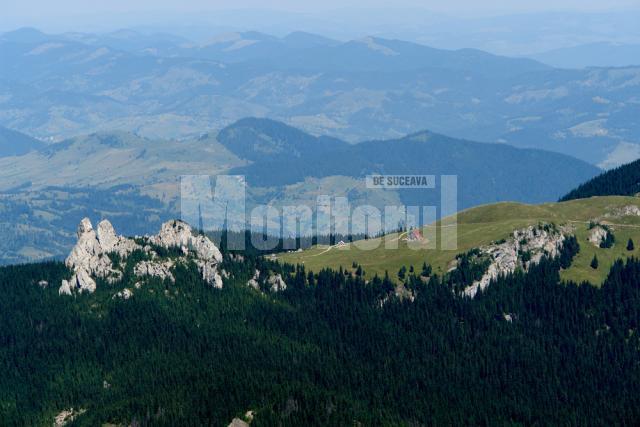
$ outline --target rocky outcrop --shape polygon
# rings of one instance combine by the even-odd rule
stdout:
[[[74,421],[78,417],[86,412],[86,409],[73,410],[75,408],[71,408],[68,410],[64,410],[62,411],[54,417],[54,421],[53,426],[56,427],[62,427]]]
[[[125,300],[127,300],[133,296],[133,292],[130,289],[126,288],[121,291],[117,292],[113,297],[113,299],[119,298]]]
[[[185,256],[192,254],[196,259],[196,263],[203,279],[215,288],[222,288],[223,284],[221,276],[217,273],[217,264],[222,261],[222,254],[212,241],[204,235],[194,235],[192,228],[185,222],[178,220],[172,220],[163,224],[159,233],[149,239],[151,243],[165,248],[178,247]]]
[[[611,212],[605,214],[605,217],[615,217],[617,218],[629,216],[640,216],[640,208],[635,205],[628,205],[622,207],[616,208]]]
[[[244,418],[245,419],[238,418],[234,418],[228,426],[229,427],[249,427],[251,424],[254,418],[254,412],[250,410],[245,413]]]
[[[262,283],[267,286],[271,292],[281,292],[287,289],[287,284],[282,277],[282,275],[278,274],[270,273],[268,277]],[[253,277],[247,281],[247,286],[254,289],[259,292],[263,292],[260,286],[260,270],[256,269],[253,274]]]
[[[97,233],[88,218],[84,218],[80,223],[77,230],[78,241],[65,261],[65,263],[74,273],[73,277],[66,283],[64,282],[59,290],[59,294],[69,294],[74,291],[83,292],[94,292],[96,287],[94,278],[101,277],[113,282],[121,278],[122,272],[114,268],[109,253],[116,253],[123,258],[135,250],[141,248],[132,240],[116,235],[112,225],[108,220],[104,220],[99,223]]]
[[[195,261],[201,274],[202,279],[206,282],[211,285],[215,288],[222,289],[223,285],[222,277],[220,275],[217,271],[217,267],[216,263],[209,260],[201,260],[199,259]]]
[[[529,266],[539,263],[543,256],[556,257],[563,245],[565,238],[564,230],[559,230],[551,225],[540,225],[535,227],[531,226],[527,228],[514,231],[511,237],[505,241],[480,248],[481,254],[489,258],[490,262],[488,269],[482,277],[464,290],[464,294],[473,298],[479,290],[483,290],[494,280],[501,276],[513,273],[519,266],[528,271]]]
[[[175,279],[170,269],[174,266],[174,261],[168,260],[163,262],[151,261],[142,261],[137,264],[134,268],[134,274],[138,277],[154,277],[163,280],[167,279],[175,283]]]
[[[72,292],[70,282],[66,280],[62,280],[61,286],[59,287],[58,291],[59,295],[67,295],[71,296]]]
[[[404,285],[404,283],[399,283],[401,284],[396,285],[394,289],[394,295],[398,300],[403,301],[407,300],[411,302],[415,301],[415,296],[413,292]],[[383,300],[383,304],[381,306],[389,300],[388,294]]]
[[[217,271],[218,265],[222,260],[222,254],[211,240],[203,235],[194,235],[192,228],[185,222],[177,220],[169,221],[163,224],[158,235],[141,237],[142,245],[131,239],[117,235],[111,223],[106,220],[101,221],[95,231],[88,217],[84,218],[79,224],[77,232],[78,241],[64,263],[74,273],[70,280],[63,280],[59,290],[60,295],[71,295],[76,292],[94,292],[96,288],[96,279],[101,278],[111,282],[118,282],[123,276],[122,266],[113,264],[111,257],[116,254],[116,258],[125,261],[132,252],[139,250],[146,254],[147,259],[139,262],[134,266],[134,274],[139,277],[156,277],[176,282],[171,270],[177,262],[185,262],[194,261],[204,280],[215,288],[222,288],[223,282]],[[180,256],[168,259],[159,259],[152,247],[179,248]]]
[[[588,241],[594,245],[594,246],[599,247],[602,242],[606,237],[608,232],[605,228],[599,225],[596,225],[591,228],[591,230],[589,234]]]
[[[247,282],[247,286],[251,287],[256,290],[260,292],[260,288],[258,280],[260,275],[260,271],[256,269],[252,278]]]
[[[153,244],[167,248],[174,247],[185,248],[189,243],[192,236],[192,231],[190,226],[184,222],[179,220],[173,220],[163,224],[159,233],[155,236],[151,236],[149,240]]]
[[[210,261],[214,261],[218,263],[222,261],[222,255],[213,242],[205,236],[201,235],[194,235],[191,227],[185,222],[178,220],[172,220],[163,224],[159,233],[149,239],[151,243],[166,248],[176,247],[181,248],[182,252],[187,256],[190,252],[194,252],[196,257],[201,260]]]
[[[228,426],[229,427],[248,427],[251,425],[250,424],[243,420],[239,418],[234,418]]]
[[[271,292],[278,292],[286,290],[287,286],[285,282],[280,274],[276,274],[274,275],[270,275],[268,279],[267,280],[268,285],[270,285],[270,288]]]
[[[271,273],[266,279],[265,283],[269,288],[270,292],[279,292],[283,291],[287,289],[287,285],[283,278],[282,278],[281,274],[275,274]],[[256,269],[251,279],[247,282],[247,286],[261,292],[260,282],[259,281],[260,275],[260,271]]]
[[[96,282],[89,274],[85,269],[78,269],[69,281],[63,280],[60,288],[59,289],[59,294],[71,295],[72,291],[76,290],[81,293],[85,291],[91,293],[95,291],[96,287]]]

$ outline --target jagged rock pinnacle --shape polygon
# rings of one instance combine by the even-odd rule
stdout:
[[[194,235],[191,227],[185,222],[178,220],[172,220],[163,224],[159,233],[155,236],[145,237],[149,245],[143,247],[131,239],[117,235],[111,223],[105,219],[99,223],[96,231],[88,218],[83,218],[77,229],[78,241],[64,263],[74,272],[70,280],[63,280],[59,290],[60,295],[71,295],[75,292],[94,292],[96,288],[96,278],[103,278],[110,282],[116,282],[122,278],[123,272],[120,268],[113,265],[110,254],[118,254],[121,259],[125,259],[135,250],[145,251],[149,259],[141,261],[134,266],[134,274],[140,277],[152,276],[175,281],[171,270],[176,263],[186,261],[189,257],[193,258],[204,280],[216,288],[222,288],[222,279],[218,273],[216,265],[222,261],[222,254],[212,241],[204,235]],[[178,247],[184,255],[173,259],[158,261],[152,259],[156,256],[150,245],[155,245],[165,248]]]

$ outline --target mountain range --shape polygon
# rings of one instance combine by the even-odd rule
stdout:
[[[354,143],[375,139],[397,138],[426,129],[452,137],[562,152],[608,169],[640,157],[640,121],[637,115],[640,96],[640,69],[636,66],[560,70],[530,59],[503,57],[472,49],[441,50],[410,42],[372,37],[341,41],[305,33],[294,33],[282,38],[254,32],[226,34],[200,43],[165,34],[147,35],[127,30],[104,35],[71,33],[50,35],[28,28],[0,35],[0,125],[27,133],[44,141],[59,141],[79,135],[102,131],[123,130],[156,139],[191,139],[207,132],[214,133],[244,117],[264,117],[279,120],[315,135],[326,135]]]
[[[247,184],[247,209],[263,203],[276,206],[305,205],[315,209],[318,195],[345,196],[353,206],[372,205],[382,209],[388,205],[439,206],[441,194],[439,189],[368,189],[364,182],[367,175],[449,175],[458,175],[457,205],[459,209],[500,201],[516,201],[534,203],[553,201],[601,171],[597,167],[565,155],[532,149],[519,149],[503,144],[492,144],[461,140],[426,131],[388,140],[375,140],[354,144],[332,137],[317,137],[271,119],[248,118],[239,121],[215,134],[205,134],[193,139],[179,140],[157,140],[126,132],[101,132],[44,145],[23,154],[0,158],[0,231],[3,263],[62,256],[72,242],[78,216],[109,217],[115,226],[131,234],[144,233],[158,227],[161,222],[180,215],[180,175],[245,175]]]
[[[343,425],[640,425],[640,113],[639,12],[534,13],[505,17],[445,17],[416,8],[386,12],[372,4],[367,10],[302,13],[247,9],[242,26],[257,22],[252,31],[236,30],[238,12],[221,10],[215,27],[198,28],[207,16],[184,20],[194,27],[174,34],[161,28],[49,34],[28,27],[0,34],[0,421],[1,425],[108,426],[227,425],[231,427]],[[130,18],[142,24],[163,14],[152,14]],[[290,30],[320,28],[323,35]],[[74,26],[92,28],[88,16]],[[0,28],[15,14],[10,6]],[[377,36],[361,36],[363,26]]]
[[[555,67],[564,68],[607,67],[623,67],[636,65],[640,64],[640,44],[629,44],[606,42],[599,42],[595,43],[583,44],[575,46],[559,48],[537,54],[531,55],[532,58]]]
[[[22,133],[9,129],[0,126],[0,157],[19,156],[30,152],[39,150],[45,147],[45,144],[38,140],[30,137]]]

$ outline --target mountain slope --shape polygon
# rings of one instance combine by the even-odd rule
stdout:
[[[503,57],[472,49],[463,49],[454,51],[438,49],[414,43],[397,40],[391,40],[374,37],[367,37],[335,45],[326,45],[282,53],[276,57],[275,66],[279,69],[299,70],[310,69],[328,72],[339,70],[351,72],[363,71],[394,72],[423,69],[467,71],[473,71],[483,75],[499,76],[503,78],[533,72],[549,70],[548,66],[533,60]]]
[[[640,388],[638,319],[640,261],[617,262],[601,287],[560,281],[561,263],[542,258],[538,266],[500,278],[476,298],[460,297],[447,282],[433,276],[426,284],[412,273],[404,297],[397,296],[389,278],[364,278],[329,270],[315,272],[244,253],[226,254],[219,266],[224,278],[221,288],[214,288],[202,277],[195,262],[184,262],[186,249],[153,245],[126,255],[104,254],[100,263],[120,267],[123,273],[97,280],[95,292],[60,296],[57,285],[74,274],[62,262],[0,267],[0,338],[12,345],[0,345],[0,365],[8,367],[0,378],[3,423],[10,425],[52,425],[55,418],[78,425],[230,425],[246,425],[243,419],[255,425],[499,425],[548,423],[554,425],[635,425],[640,417]],[[134,268],[143,264],[170,265],[171,278]],[[91,230],[84,229],[80,247],[93,242],[103,247]],[[509,215],[509,211],[497,209],[491,215]]]
[[[440,244],[442,226],[451,226],[456,220],[449,218],[438,224],[421,228],[422,235],[429,236],[430,242],[407,242],[405,233],[399,237],[394,234],[382,238],[374,239],[345,248],[319,246],[300,252],[278,255],[278,260],[303,265],[307,268],[316,271],[326,268],[337,268],[351,269],[354,262],[361,266],[369,278],[376,274],[383,276],[387,271],[393,278],[402,266],[412,265],[419,269],[425,261],[429,263],[438,275],[443,275],[450,269],[457,255],[510,237],[515,230],[545,222],[572,228],[580,246],[580,252],[575,258],[570,268],[562,272],[562,278],[579,282],[588,281],[594,284],[602,283],[609,269],[618,258],[639,257],[640,249],[626,250],[626,243],[630,237],[635,242],[640,242],[640,217],[626,207],[635,206],[640,211],[638,199],[630,197],[598,197],[589,199],[538,205],[528,205],[513,203],[501,203],[476,207],[457,214],[457,250],[442,250]],[[599,248],[589,241],[592,232],[590,222],[609,224],[615,236],[616,244],[611,248]],[[600,262],[600,267],[595,271],[590,264],[595,254]],[[398,243],[398,249],[387,249],[385,245],[390,241]],[[437,246],[433,249],[425,245],[434,241],[433,234],[437,232],[435,239]]]
[[[634,65],[640,65],[640,45],[636,44],[621,44],[602,42],[557,49],[533,55],[531,57],[539,61],[554,67],[567,68],[602,67],[622,67]]]
[[[458,175],[458,209],[499,201],[518,201],[532,203],[556,200],[567,191],[598,173],[597,168],[566,156],[534,150],[521,150],[506,145],[474,143],[425,132],[400,139],[373,141],[353,145],[334,138],[313,136],[278,122],[262,119],[245,119],[221,131],[217,137],[210,134],[191,140],[156,140],[125,132],[101,132],[74,138],[14,157],[0,158],[0,191],[4,192],[0,209],[0,236],[3,242],[0,263],[24,261],[63,256],[75,227],[75,221],[68,221],[61,212],[71,209],[77,216],[112,215],[120,225],[124,222],[156,224],[180,213],[180,175],[246,175],[246,201],[247,213],[257,205],[270,204],[279,209],[285,206],[306,206],[315,211],[319,194],[347,197],[352,206],[371,205],[383,210],[385,206],[440,206],[440,185],[434,189],[385,189],[367,188],[365,178],[371,174],[397,174]],[[37,241],[33,238],[35,229],[45,231]],[[273,232],[279,231],[279,222],[269,225]]]
[[[233,173],[246,175],[249,184],[262,187],[290,185],[312,177],[344,176],[362,180],[369,174],[407,175],[412,174],[457,175],[461,208],[498,201],[523,201],[534,203],[557,200],[567,189],[594,176],[599,170],[584,162],[564,155],[536,150],[517,149],[503,144],[488,144],[456,139],[428,132],[423,132],[398,139],[366,142],[350,145],[334,139],[312,137],[294,128],[268,120],[252,119],[241,121],[222,130],[218,136],[219,142],[239,157],[251,156],[252,164],[234,169]],[[402,201],[407,205],[439,204],[439,192],[433,190],[412,189],[399,191]]]
[[[0,189],[7,190],[27,184],[34,189],[41,189],[48,186],[62,186],[104,188],[120,185],[143,185],[149,187],[159,183],[175,182],[178,175],[190,173],[216,174],[245,163],[211,139],[204,138],[198,141],[167,141],[144,138],[128,132],[100,132],[65,140],[25,154],[16,158],[0,159]]]
[[[617,195],[628,196],[632,196],[640,193],[640,160],[639,160],[620,166],[616,169],[610,170],[582,184],[562,197],[561,201],[598,196]]]
[[[127,132],[100,132],[94,134],[77,137],[17,156],[0,158],[0,264],[27,262],[45,259],[59,259],[67,253],[77,226],[77,217],[111,217],[118,228],[130,234],[151,232],[160,222],[179,215],[180,175],[201,174],[214,176],[247,163],[228,151],[213,138],[185,141],[147,139]]]
[[[30,137],[22,133],[12,130],[0,126],[0,158],[4,157],[19,156],[23,155],[32,151],[36,151],[41,149],[46,145],[39,140]]]
[[[338,139],[327,137],[316,137],[280,122],[268,119],[247,118],[240,120],[232,125],[225,128],[218,133],[217,140],[238,157],[261,163],[283,159],[298,158],[308,160],[315,156],[321,156],[347,148],[348,144]]]

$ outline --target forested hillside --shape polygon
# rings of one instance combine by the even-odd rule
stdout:
[[[560,425],[635,425],[640,418],[639,326],[640,322],[640,260],[616,263],[600,289],[588,284],[560,283],[559,272],[575,252],[568,252],[556,261],[543,260],[540,265],[498,280],[473,299],[456,296],[446,278],[432,277],[426,282],[410,270],[403,285],[416,299],[394,297],[391,280],[377,277],[366,284],[359,276],[326,270],[314,273],[247,255],[226,255],[221,267],[230,275],[220,291],[205,285],[193,265],[176,268],[176,284],[151,279],[124,301],[113,294],[136,281],[127,265],[123,279],[116,283],[99,282],[95,294],[59,297],[56,285],[70,274],[62,264],[52,263],[0,268],[0,413],[3,425],[50,425],[55,415],[70,407],[80,414],[73,425],[131,424],[146,425],[225,425],[250,410],[255,412],[251,425],[529,425],[542,423]],[[264,274],[281,273],[289,286],[276,294],[262,283],[258,290],[246,286],[256,268]]]
[[[631,163],[623,165],[608,171],[584,183],[561,198],[561,201],[565,201],[582,198],[597,196],[617,195],[632,196],[640,192],[640,159]]]
[[[539,203],[555,200],[567,190],[591,178],[600,172],[598,168],[566,155],[533,149],[519,149],[503,144],[491,144],[453,138],[428,131],[421,132],[396,139],[366,141],[353,145],[330,137],[315,137],[290,126],[269,119],[248,118],[239,121],[221,131],[217,141],[237,157],[250,159],[251,163],[231,169],[230,173],[245,175],[250,186],[267,188],[272,187],[281,188],[312,179],[325,179],[329,177],[348,177],[361,182],[340,186],[336,191],[343,191],[347,185],[365,192],[364,177],[369,174],[415,174],[458,175],[459,208],[463,208],[501,201],[521,201],[529,203]],[[398,195],[404,205],[438,205],[441,193],[432,189],[418,189],[398,190]],[[533,178],[537,185],[530,185]],[[354,203],[352,194],[349,201]]]

